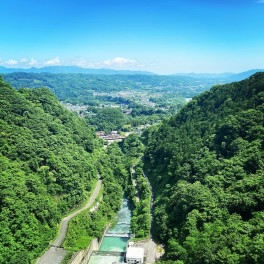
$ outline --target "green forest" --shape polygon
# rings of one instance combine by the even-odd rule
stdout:
[[[132,134],[123,141],[124,142],[119,143],[120,147],[126,158],[130,168],[130,176],[128,182],[127,195],[131,202],[132,215],[131,224],[131,230],[137,240],[150,237],[151,221],[151,191],[149,187],[146,179],[143,174],[143,163],[141,159],[143,155],[144,151],[144,146],[139,138],[136,134]]]
[[[72,251],[76,251],[87,248],[91,240],[96,237],[100,239],[108,223],[114,222],[116,213],[120,208],[122,197],[123,199],[124,193],[128,188],[129,168],[127,165],[126,159],[117,144],[111,144],[106,151],[102,151],[96,163],[97,168],[101,178],[103,179],[103,189],[98,199],[99,204],[98,209],[91,213],[90,210],[86,210],[75,217],[70,221],[69,227],[66,238],[63,245],[64,248]]]
[[[78,106],[83,106],[87,108],[80,111],[90,125],[94,126],[96,130],[102,130],[108,133],[113,130],[117,131],[135,131],[137,126],[156,123],[167,117],[179,111],[186,102],[186,98],[190,98],[210,88],[210,86],[218,81],[214,79],[197,79],[192,77],[182,76],[142,75],[114,75],[74,74],[34,73],[17,72],[4,75],[4,80],[12,85],[15,89],[26,88],[34,88],[45,87],[50,89],[58,98],[62,103]]]
[[[149,90],[154,93],[162,90],[171,93],[176,93],[185,97],[192,97],[210,88],[216,81],[213,79],[198,79],[191,77],[184,76],[150,75],[126,75],[122,74],[118,75],[83,74],[71,73],[58,74],[46,73],[31,73],[15,72],[4,75],[4,80],[12,85],[16,89],[24,87],[32,88],[45,87],[50,88],[57,96],[62,101],[76,102],[83,103],[87,103],[87,101],[95,99],[94,92],[104,93],[108,94],[112,92],[134,90],[136,91]]]
[[[94,129],[87,125],[86,121],[63,107],[49,89],[45,88],[33,89],[22,88],[17,91],[0,79],[0,121],[1,127],[0,150],[0,226],[0,263],[30,263],[40,256],[51,241],[55,238],[60,220],[71,211],[86,201],[99,175],[103,180],[103,188],[101,194],[99,209],[91,214],[88,209],[72,219],[63,247],[73,252],[87,247],[92,238],[101,236],[104,229],[110,222],[114,221],[115,215],[119,208],[125,192],[128,196],[131,192],[130,184],[131,180],[130,171],[133,161],[142,156],[143,146],[137,136],[132,135],[119,146],[115,143],[104,150],[102,141],[96,137]],[[145,232],[149,233],[149,226]],[[136,214],[142,218],[141,213]]]
[[[243,81],[222,85],[217,85],[195,97],[175,115],[169,117],[145,130],[140,137],[133,133],[120,143],[113,143],[104,150],[102,140],[95,136],[95,129],[113,130],[127,125],[129,117],[124,115],[119,108],[95,108],[91,110],[98,115],[82,118],[75,113],[69,111],[56,99],[79,98],[82,88],[71,89],[71,84],[78,80],[81,88],[83,78],[88,82],[97,78],[97,82],[102,82],[102,89],[121,89],[129,78],[128,84],[139,90],[141,85],[146,89],[155,89],[147,84],[151,77],[158,91],[160,81],[159,77],[119,76],[108,76],[34,74],[34,87],[15,89],[0,78],[0,259],[0,263],[31,263],[41,255],[51,240],[55,238],[60,220],[87,200],[99,175],[103,180],[103,187],[99,198],[100,207],[94,212],[84,211],[71,220],[68,233],[63,247],[71,251],[75,251],[86,248],[93,237],[100,237],[106,225],[114,221],[124,195],[131,199],[132,217],[131,228],[137,239],[150,237],[150,230],[154,231],[153,236],[165,249],[165,254],[158,263],[162,264],[245,263],[263,263],[264,255],[264,90],[264,73],[258,73]],[[138,124],[142,116],[156,116],[150,108],[128,100],[132,110],[131,115]],[[11,76],[17,84],[22,81],[21,74],[31,78],[33,74],[18,73]],[[154,198],[154,221],[151,227],[151,193],[153,189]],[[94,90],[89,92],[88,87],[82,100],[91,100],[86,96],[94,94]],[[153,97],[151,100],[162,104],[161,97]],[[27,78],[21,86],[28,87],[30,82]],[[152,186],[151,190],[145,176],[148,176]],[[116,97],[123,105],[125,98]],[[188,78],[180,82],[190,82]],[[64,78],[65,83],[58,84]]]
[[[165,246],[165,255],[159,263],[199,264],[210,263],[263,263],[264,255],[264,133],[264,73],[258,73],[243,81],[214,86],[211,90],[196,97],[175,116],[157,126],[153,126],[143,134],[143,140],[146,146],[144,158],[144,168],[153,186],[155,198],[154,210],[156,238]]]
[[[14,72],[3,75],[4,80],[17,89],[24,88],[34,88],[45,87],[51,90],[58,98],[63,105],[72,110],[75,107],[80,107],[79,114],[85,117],[86,121],[97,130],[104,131],[108,134],[112,131],[125,132],[136,132],[144,127],[158,123],[167,118],[175,114],[193,97],[211,88],[213,84],[226,83],[229,79],[216,75],[199,75],[194,74],[189,76],[172,75],[140,74],[95,74],[73,73],[53,73],[43,72],[39,73],[27,72]]]
[[[55,96],[47,88],[37,89],[23,89],[16,91],[0,79],[0,161],[0,226],[0,263],[27,263],[38,256],[45,248],[56,233],[57,225],[61,218],[77,205],[81,204],[88,196],[97,178],[98,173],[96,165],[96,153],[101,146],[101,142],[96,138],[93,130],[81,119],[61,106]]]

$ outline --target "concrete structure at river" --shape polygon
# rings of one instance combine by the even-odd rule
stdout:
[[[144,262],[144,248],[138,247],[128,246],[126,252],[125,262],[128,264],[143,264]]]
[[[109,229],[105,235],[103,239],[100,247],[98,251],[93,252],[88,264],[105,264],[120,263],[124,262],[125,254],[128,240],[130,239],[131,229],[130,231],[131,216],[131,212],[128,206],[128,200],[124,198],[121,208],[118,213],[117,218],[117,222],[114,227]]]

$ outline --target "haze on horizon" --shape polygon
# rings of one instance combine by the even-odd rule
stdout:
[[[214,1],[204,0],[197,1],[193,0],[180,1],[176,0],[77,0],[73,1],[63,0],[10,0],[1,3],[1,17],[0,66],[22,68],[61,65],[73,65],[90,68],[107,68],[123,70],[141,70],[164,74],[191,72],[240,72],[255,68],[264,68],[264,21],[263,17],[264,9],[264,0],[218,0]]]

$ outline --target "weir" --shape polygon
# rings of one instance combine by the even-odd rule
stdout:
[[[108,256],[108,255],[117,256],[124,256],[124,252],[117,252],[111,251],[113,252],[105,251],[97,251],[93,252],[93,255]]]
[[[111,264],[115,262],[117,263],[121,263],[124,261],[124,257],[128,240],[131,238],[131,232],[130,228],[131,218],[131,212],[128,206],[128,200],[124,198],[122,204],[121,208],[117,214],[117,223],[112,227],[108,230],[103,238],[101,245],[98,251],[94,251],[91,256],[90,260],[85,264]]]
[[[131,235],[132,234],[124,234],[120,233],[122,234],[116,233],[118,234],[114,234],[110,233],[112,234],[105,234],[105,237],[129,237],[130,239]]]

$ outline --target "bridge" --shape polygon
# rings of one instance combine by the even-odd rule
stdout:
[[[125,225],[129,226],[130,224],[131,223],[123,222],[117,222],[118,225]]]
[[[107,233],[106,232],[105,237],[127,237],[129,238],[133,235],[131,233]]]
[[[122,252],[108,251],[93,251],[92,255],[101,256],[119,256],[124,257],[125,253],[126,252]]]

